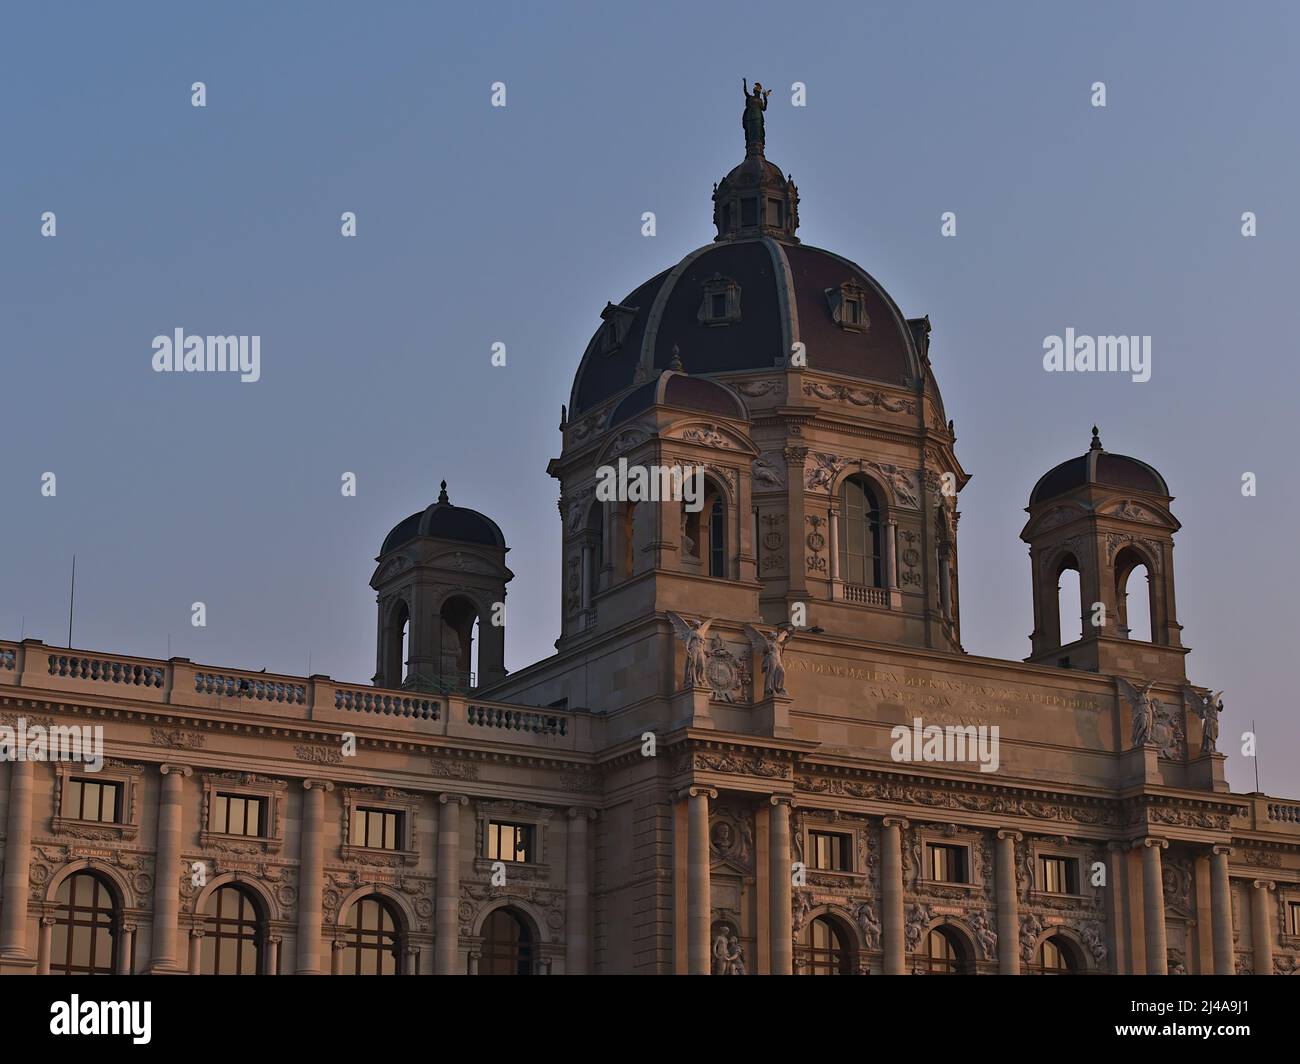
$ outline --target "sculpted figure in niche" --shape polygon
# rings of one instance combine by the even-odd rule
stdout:
[[[785,694],[784,682],[786,675],[782,657],[784,646],[795,633],[791,625],[782,625],[777,631],[765,634],[747,623],[744,628],[754,650],[762,654],[762,667],[764,674],[764,696],[769,697],[774,694]]]
[[[683,688],[707,686],[706,668],[707,662],[707,640],[710,627],[714,618],[697,623],[689,621],[673,611],[669,611],[668,616],[677,636],[685,646],[685,661],[683,677]]]
[[[1118,681],[1132,712],[1132,743],[1136,748],[1154,743],[1154,730],[1158,700],[1149,695],[1155,681],[1148,682],[1141,690],[1121,676]]]

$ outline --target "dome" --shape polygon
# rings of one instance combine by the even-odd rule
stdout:
[[[670,367],[677,348],[682,366],[690,376],[771,370],[783,364],[795,340],[804,343],[808,367],[912,390],[925,373],[910,324],[881,285],[861,267],[831,252],[762,235],[716,242],[691,252],[681,262],[635,289],[619,305],[607,307],[606,321],[590,342],[576,375],[569,409],[579,415]],[[711,298],[726,297],[731,313],[721,322],[711,318]],[[856,306],[856,321],[836,320],[850,299]]]
[[[417,538],[432,538],[504,549],[506,545],[503,535],[496,523],[478,511],[453,505],[449,501],[444,480],[437,502],[401,521],[386,537],[380,552],[381,556]]]
[[[799,196],[794,182],[763,155],[765,97],[746,96],[746,156],[713,191],[714,242],[689,253],[680,262],[638,286],[618,304],[609,303],[577,369],[568,410],[576,416],[654,380],[673,365],[676,350],[683,370],[692,377],[771,371],[785,365],[796,342],[803,344],[808,368],[938,395],[925,355],[929,322],[907,320],[882,286],[860,266],[832,252],[802,244],[797,237]]]
[[[608,423],[611,428],[656,405],[662,405],[688,410],[704,412],[727,418],[749,419],[743,400],[729,389],[706,378],[696,378],[671,369],[660,375],[658,379],[639,386],[626,395],[613,410]]]
[[[1094,426],[1090,449],[1083,455],[1059,464],[1039,479],[1031,494],[1030,507],[1092,484],[1150,493],[1168,498],[1170,493],[1163,478],[1151,465],[1134,458],[1107,452],[1102,448],[1098,429]]]

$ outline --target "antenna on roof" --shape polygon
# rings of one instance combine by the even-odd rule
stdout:
[[[72,558],[71,586],[70,591],[69,618],[68,641],[67,645],[69,649],[71,648],[73,627],[73,613],[75,598],[75,553]]]

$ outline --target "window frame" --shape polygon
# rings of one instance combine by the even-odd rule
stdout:
[[[917,884],[923,884],[930,888],[949,889],[965,893],[977,893],[983,890],[985,883],[984,855],[981,850],[981,844],[985,839],[981,832],[939,827],[922,826],[915,829],[913,841],[913,850],[919,845],[921,866],[917,876]],[[967,878],[965,882],[946,880],[936,880],[932,877],[933,861],[929,849],[933,845],[959,847],[966,851],[964,861]]]
[[[340,854],[344,860],[393,866],[418,864],[419,852],[417,825],[424,796],[390,788],[368,787],[343,787],[341,796]],[[398,814],[399,847],[392,849],[353,844],[351,831],[353,811],[361,809]]]
[[[266,853],[277,853],[283,848],[285,828],[283,806],[288,786],[287,781],[248,773],[232,772],[205,772],[201,776],[203,795],[200,819],[200,845],[205,848],[245,851],[252,847]],[[216,805],[219,796],[230,798],[259,798],[262,803],[260,834],[254,835],[216,830]]]
[[[548,828],[555,810],[525,802],[505,801],[480,801],[475,803],[474,867],[476,872],[490,874],[492,867],[500,858],[488,858],[488,824],[503,823],[531,828],[534,851],[529,861],[504,861],[511,876],[534,878],[548,878],[550,873]]]
[[[142,766],[106,759],[99,773],[84,771],[82,762],[55,761],[55,778],[54,815],[51,821],[52,833],[93,839],[130,841],[138,837],[142,810],[141,791],[145,770]],[[74,779],[85,779],[97,784],[110,783],[118,785],[118,818],[114,821],[88,820],[67,815],[65,809],[70,783]]]

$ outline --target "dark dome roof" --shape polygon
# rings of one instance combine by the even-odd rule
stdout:
[[[1163,478],[1153,467],[1135,458],[1106,452],[1101,445],[1098,428],[1093,427],[1093,440],[1087,453],[1060,464],[1041,477],[1031,493],[1030,507],[1091,484],[1134,490],[1169,497],[1168,488]]]
[[[660,375],[658,379],[639,386],[625,396],[611,412],[608,424],[612,428],[657,404],[710,413],[723,417],[748,419],[748,413],[742,400],[729,389],[706,378],[692,377],[678,371],[670,370]]]
[[[503,535],[496,523],[478,511],[450,504],[443,480],[438,501],[422,511],[408,517],[395,526],[385,539],[380,552],[381,556],[417,538],[425,537],[500,548],[506,547]]]
[[[915,387],[924,372],[910,325],[886,291],[861,267],[831,252],[766,236],[720,241],[691,252],[675,267],[658,275],[629,294],[618,308],[626,317],[618,345],[612,352],[601,342],[607,328],[604,324],[588,346],[574,381],[570,410],[579,415],[632,386],[640,368],[642,381],[670,367],[677,347],[684,370],[694,378],[704,374],[771,370],[787,357],[794,340],[805,344],[809,367],[895,386]],[[722,279],[739,287],[739,319],[724,325],[707,324],[699,320],[707,282]],[[843,328],[833,318],[833,302],[846,282],[860,289],[868,326],[862,331]]]

